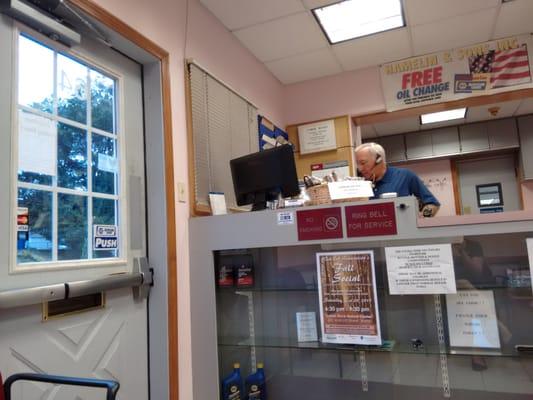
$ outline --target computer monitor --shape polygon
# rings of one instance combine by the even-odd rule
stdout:
[[[277,199],[280,193],[283,197],[287,197],[299,195],[300,191],[296,170],[292,146],[288,145],[283,145],[271,149],[265,150],[238,158],[230,160],[230,166],[237,205],[241,206],[249,204],[253,204],[252,211],[266,209],[266,202]]]

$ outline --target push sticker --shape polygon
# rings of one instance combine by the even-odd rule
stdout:
[[[93,230],[93,250],[114,250],[118,249],[118,231],[116,225],[94,225]]]

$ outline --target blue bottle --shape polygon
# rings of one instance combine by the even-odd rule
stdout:
[[[243,391],[243,385],[240,370],[240,364],[235,362],[233,372],[222,381],[222,400],[244,400]]]
[[[266,387],[265,380],[264,367],[263,363],[257,363],[257,371],[246,378],[246,391],[247,395],[246,400],[266,400]]]

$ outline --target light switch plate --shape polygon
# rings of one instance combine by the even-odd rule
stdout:
[[[186,202],[186,187],[184,182],[178,182],[177,194],[178,200],[179,202],[184,203]]]

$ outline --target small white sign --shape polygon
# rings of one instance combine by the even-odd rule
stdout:
[[[209,194],[209,198],[212,215],[223,215],[227,214],[227,210],[224,193],[220,192],[210,192]]]
[[[117,173],[118,169],[118,159],[115,157],[100,153],[98,155],[98,168],[99,170],[108,172],[113,173]]]
[[[531,283],[532,291],[533,293],[533,238],[526,238],[526,242],[529,260],[530,274]]]
[[[298,342],[309,342],[318,341],[317,327],[316,320],[316,312],[297,312],[296,315],[297,332]]]
[[[363,180],[347,180],[349,181],[332,182],[328,183],[329,192],[332,200],[352,198],[366,198],[373,197],[374,195],[371,182]]]
[[[489,290],[473,290],[471,291],[460,291],[455,294],[446,295],[450,345],[454,347],[493,348],[500,349],[500,343],[493,291]]]
[[[294,213],[292,212],[278,212],[277,217],[277,221],[278,225],[285,225],[294,224]]]
[[[56,123],[50,119],[20,110],[18,123],[19,127],[18,150],[18,171],[30,172],[52,176],[56,176],[57,142],[57,132]]]
[[[98,251],[103,250],[114,250],[118,249],[118,230],[116,225],[94,225],[93,230],[93,249]]]
[[[298,130],[300,149],[300,154],[305,154],[336,149],[336,140],[334,120],[328,120],[315,123],[298,126]]]
[[[389,286],[390,295],[403,294],[443,294],[456,293],[456,286],[451,244],[439,244],[437,245],[403,246],[399,247],[389,247],[385,248],[387,271]]]

